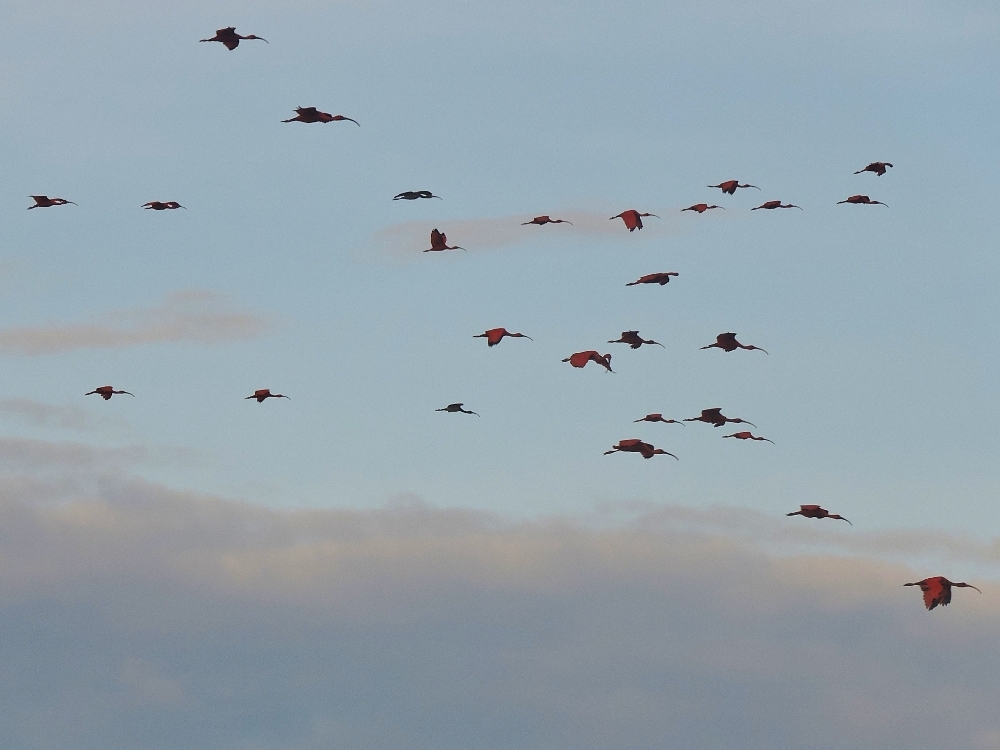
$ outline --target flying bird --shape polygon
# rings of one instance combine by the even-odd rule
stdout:
[[[615,452],[633,452],[640,453],[646,460],[658,454],[669,455],[679,460],[675,455],[653,446],[638,439],[625,439],[620,441],[610,450],[605,452],[604,455],[608,455]]]
[[[501,327],[487,330],[482,334],[475,335],[474,338],[482,337],[487,338],[488,346],[492,347],[498,344],[505,337],[513,337],[533,339],[521,333],[512,333]]]
[[[143,209],[150,209],[158,211],[167,210],[171,210],[181,208],[187,209],[175,201],[162,202],[158,201],[152,201],[142,205]]]
[[[451,247],[447,246],[447,236],[436,228],[432,230],[430,237],[432,247],[422,252],[442,251],[447,250],[461,249],[465,250],[466,249],[455,245]]]
[[[134,397],[134,394],[121,390],[114,390],[112,386],[107,385],[96,388],[94,391],[89,392],[83,395],[100,395],[105,400],[111,400],[112,395],[121,394],[126,394]]]
[[[662,273],[654,273],[645,275],[633,282],[625,284],[628,286],[643,284],[658,284],[662,286],[670,282],[670,276],[679,276],[678,272],[664,272]]]
[[[292,118],[281,121],[285,123],[294,122],[312,123],[321,122],[325,123],[341,121],[349,121],[353,122],[360,127],[360,125],[356,120],[340,115],[334,115],[324,112],[319,111],[316,107],[297,107],[295,110],[297,114]]]
[[[882,205],[887,207],[887,204],[874,200],[870,199],[870,197],[866,195],[853,195],[845,200],[838,202],[838,205],[846,203],[849,204]]]
[[[722,190],[722,192],[733,195],[738,188],[752,188],[760,190],[759,187],[749,184],[739,184],[738,180],[728,180],[717,185],[707,186],[711,188],[718,188]]]
[[[583,368],[587,363],[592,361],[602,366],[609,372],[613,372],[610,366],[611,353],[602,355],[593,350],[589,350],[572,354],[569,358],[563,359],[562,362],[569,362],[574,368]]]
[[[608,219],[613,220],[620,217],[624,222],[630,233],[636,229],[643,229],[642,217],[647,217],[652,216],[657,218],[661,218],[651,213],[640,213],[634,209],[630,209]]]
[[[79,205],[71,201],[61,198],[52,198],[42,195],[29,196],[35,201],[35,205],[29,206],[28,210],[41,207],[46,207],[59,206],[68,204]]]
[[[855,172],[854,174],[860,174],[866,172],[872,172],[880,176],[884,175],[886,172],[886,167],[891,168],[894,166],[890,163],[884,162],[872,162],[861,170]]]
[[[757,207],[750,209],[753,210],[765,209],[766,210],[790,208],[798,208],[802,211],[801,207],[793,204],[782,204],[780,200],[772,200],[764,203]]]
[[[547,215],[534,217],[531,221],[522,223],[522,225],[527,225],[531,224],[538,225],[544,225],[550,223],[566,223],[572,225],[572,222],[558,219],[552,219]]]
[[[813,518],[818,519],[829,518],[837,520],[843,520],[849,523],[849,525],[853,525],[849,520],[839,515],[829,513],[827,510],[817,505],[800,505],[800,510],[785,515],[789,516],[800,515],[807,518]]]
[[[701,421],[711,424],[716,427],[724,426],[727,423],[742,423],[757,427],[752,422],[739,418],[728,418],[721,414],[721,408],[702,409],[700,416],[693,418],[683,420],[684,422],[691,421]]]
[[[285,398],[290,400],[289,397],[279,394],[272,394],[269,389],[257,389],[252,396],[245,397],[245,400],[252,399],[256,399],[259,404],[270,398]]]
[[[640,419],[634,420],[634,422],[656,422],[680,424],[680,425],[684,426],[682,421],[671,419],[664,419],[661,413],[655,413],[651,414],[648,414],[644,417]]]
[[[651,340],[644,340],[638,335],[638,331],[623,331],[619,340],[609,340],[608,343],[624,343],[629,344],[632,349],[638,349],[644,344],[654,344],[666,348],[658,342]]]
[[[747,431],[743,431],[728,435],[722,436],[725,438],[735,438],[741,440],[746,440],[748,439],[756,441],[765,441],[774,443],[769,439],[762,437],[753,436],[751,432]]]
[[[759,347],[752,345],[746,345],[742,344],[736,340],[736,334],[732,332],[717,334],[716,342],[707,346],[701,347],[701,349],[718,348],[722,349],[727,352],[731,352],[737,349],[755,350],[759,350],[768,355],[767,351]]]
[[[681,210],[684,211],[694,211],[700,214],[708,210],[719,208],[725,210],[724,207],[716,205],[709,205],[705,203],[700,203]]]
[[[466,410],[462,409],[463,403],[453,403],[443,408],[434,410],[440,412],[457,413],[474,414],[477,416],[482,416],[473,411]]]
[[[198,40],[201,42],[221,42],[231,51],[237,48],[241,40],[259,40],[267,42],[267,40],[255,35],[250,35],[244,36],[237,34],[234,27],[226,27],[228,28],[218,29],[214,37],[207,39]]]
[[[946,606],[951,603],[952,587],[972,588],[982,593],[978,588],[964,582],[952,582],[941,576],[936,576],[912,583],[907,583],[903,586],[919,586],[923,593],[923,598],[927,610],[933,610],[937,605]]]
[[[441,199],[440,196],[433,195],[430,191],[424,190],[419,191],[406,191],[399,194],[394,197],[393,200],[406,200],[427,199],[434,198]]]

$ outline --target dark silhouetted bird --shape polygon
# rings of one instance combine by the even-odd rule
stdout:
[[[642,217],[647,217],[652,216],[658,218],[656,215],[649,213],[640,213],[634,209],[630,209],[610,218],[609,221],[617,218],[621,218],[630,232],[637,229],[641,230],[643,228]]]
[[[700,214],[708,210],[719,208],[725,210],[724,207],[716,205],[709,205],[705,203],[700,203],[681,210],[684,211],[694,211]]]
[[[882,205],[887,207],[887,204],[874,200],[870,199],[870,197],[866,195],[854,195],[844,200],[837,203],[839,204],[853,204],[876,205]]]
[[[475,335],[474,338],[482,337],[487,338],[488,346],[492,347],[498,344],[505,337],[513,337],[533,339],[521,333],[513,333],[509,332],[504,328],[496,328],[488,330],[482,334]]]
[[[756,427],[752,422],[739,418],[728,418],[721,414],[721,408],[702,409],[700,416],[683,420],[684,422],[691,421],[701,421],[711,424],[716,427],[724,426],[727,423],[744,423]]]
[[[670,282],[670,276],[679,276],[678,272],[663,272],[661,273],[654,273],[645,275],[633,282],[625,284],[628,286],[643,284],[655,284],[664,285]]]
[[[552,219],[547,215],[534,217],[531,221],[522,223],[522,225],[528,225],[532,224],[537,225],[543,225],[551,223],[566,223],[572,225],[572,222],[566,221],[567,220]]]
[[[432,247],[422,252],[442,251],[447,250],[461,249],[465,250],[466,249],[458,246],[447,246],[447,236],[436,228],[432,230],[430,237]]]
[[[615,452],[633,452],[640,453],[646,460],[658,454],[669,455],[679,460],[675,455],[653,446],[638,439],[623,439],[610,450],[605,452],[604,455],[608,455]]]
[[[843,520],[852,525],[849,520],[839,515],[829,513],[827,510],[818,505],[813,505],[800,505],[800,510],[785,514],[788,516],[800,515],[804,517],[818,519],[829,518],[837,520]]]
[[[252,396],[245,397],[245,400],[256,399],[260,404],[269,398],[284,398],[288,399],[289,397],[279,394],[272,394],[269,389],[257,389]]]
[[[629,345],[633,349],[638,349],[644,344],[652,344],[659,345],[664,348],[663,345],[652,340],[644,340],[638,335],[638,331],[623,331],[619,340],[609,340],[608,343],[624,343]]]
[[[765,441],[774,443],[769,439],[762,437],[753,436],[751,432],[747,431],[743,431],[728,435],[722,436],[725,438],[735,438],[740,440],[744,440]]]
[[[711,188],[719,188],[725,193],[733,195],[738,188],[752,188],[760,190],[758,187],[750,184],[739,184],[737,180],[728,180],[717,185],[707,186]]]
[[[324,112],[319,111],[316,107],[297,107],[295,110],[297,114],[292,118],[281,121],[285,123],[293,122],[314,123],[320,122],[325,123],[343,121],[349,121],[353,122],[360,127],[359,123],[351,118],[340,115],[334,115]]]
[[[793,204],[782,204],[780,200],[772,200],[764,203],[757,207],[752,208],[751,210],[756,210],[763,209],[768,210],[790,208],[798,208],[802,211],[801,207]]]
[[[884,175],[886,172],[886,168],[891,168],[894,166],[890,163],[884,162],[873,162],[853,174],[860,174],[866,172],[872,172],[880,176]]]
[[[158,201],[152,201],[142,205],[143,209],[150,209],[158,211],[167,210],[171,210],[181,208],[187,209],[175,201],[162,202]]]
[[[482,416],[472,411],[462,409],[463,403],[453,403],[443,408],[434,410],[441,412],[474,414],[477,416]]]
[[[231,51],[237,48],[241,40],[259,40],[267,42],[267,40],[255,35],[250,35],[244,36],[237,34],[234,27],[226,27],[228,28],[218,29],[214,37],[207,39],[198,40],[201,42],[219,42],[225,45]]]
[[[399,194],[394,197],[393,200],[406,200],[427,199],[434,198],[441,199],[440,196],[433,195],[430,191],[423,190],[419,191],[406,191]]]
[[[100,395],[105,400],[111,400],[112,395],[123,394],[129,395],[134,397],[134,394],[121,390],[114,390],[112,386],[106,385],[97,388],[93,391],[87,393],[84,395]]]
[[[727,352],[731,352],[737,349],[754,350],[758,350],[768,354],[766,350],[753,345],[746,345],[742,344],[736,340],[736,333],[730,332],[717,334],[716,342],[710,345],[702,347],[699,349],[720,348]]]
[[[579,352],[573,354],[568,358],[562,360],[562,362],[569,362],[574,368],[582,368],[589,362],[594,362],[601,365],[609,372],[613,372],[610,366],[611,353],[602,355],[592,349],[587,351]]]
[[[939,605],[946,606],[951,603],[952,587],[972,588],[982,593],[978,588],[964,582],[952,582],[942,576],[938,576],[925,579],[917,582],[904,584],[904,586],[919,586],[923,594],[923,599],[927,610],[931,610]]]
[[[680,424],[680,425],[684,426],[682,421],[671,419],[666,419],[659,413],[655,413],[651,414],[648,414],[644,417],[640,419],[634,420],[634,422],[656,422]]]
[[[46,207],[59,206],[68,204],[79,205],[71,201],[61,198],[52,198],[42,195],[32,195],[31,198],[35,201],[35,205],[29,206],[28,210],[41,207]]]

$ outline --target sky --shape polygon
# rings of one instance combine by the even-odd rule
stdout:
[[[0,410],[0,702],[0,743],[9,748],[537,748],[586,747],[997,748],[995,615],[1000,606],[998,418],[996,211],[1000,9],[988,2],[561,2],[256,1],[144,3],[11,0],[0,7],[0,353],[6,380]],[[652,411],[680,420],[712,407],[748,420],[772,443],[720,439],[735,429],[633,422]],[[902,583],[938,574],[980,585],[930,614]],[[613,374],[560,362],[588,348],[613,353]],[[680,457],[602,453],[636,436]],[[700,350],[725,330],[770,352]],[[785,517],[803,503],[820,503],[854,524]],[[281,123],[308,105],[361,123]],[[270,43],[198,44],[229,24]],[[489,348],[474,335],[498,326],[530,335]],[[656,214],[636,233],[609,217],[631,208]],[[467,250],[425,255],[433,227]],[[633,328],[665,348],[605,343]],[[641,274],[677,271],[668,286],[625,286]],[[761,187],[727,196],[706,186],[733,178]],[[80,204],[26,211],[36,193]],[[105,383],[134,394],[106,401],[84,394]],[[427,189],[443,200],[392,201],[397,192]],[[244,397],[265,386],[290,397],[258,404]],[[852,174],[876,159],[895,164],[884,176]],[[837,205],[851,194],[868,194],[888,207]],[[143,211],[151,200],[178,200],[186,210]],[[773,198],[804,210],[750,211]],[[434,411],[459,400],[482,417]],[[521,226],[542,213],[574,224]],[[701,215],[680,210],[701,201],[725,206]]]

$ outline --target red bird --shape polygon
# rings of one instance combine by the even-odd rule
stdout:
[[[657,218],[661,218],[651,213],[640,213],[634,209],[630,209],[610,218],[609,221],[620,217],[624,222],[630,233],[636,229],[642,230],[643,226],[641,218],[652,216]]]
[[[738,188],[754,188],[760,190],[760,188],[756,186],[748,184],[739,184],[737,180],[729,180],[716,185],[707,187],[712,188],[719,188],[725,193],[733,195]]]
[[[740,418],[728,418],[721,414],[721,408],[704,409],[698,417],[683,420],[684,422],[691,421],[701,421],[712,424],[716,427],[724,426],[727,423],[744,423],[756,427],[753,423]]]
[[[254,392],[254,394],[245,398],[245,400],[252,399],[256,399],[260,404],[269,398],[284,398],[288,399],[289,397],[279,394],[272,394],[269,389],[259,389]]]
[[[229,27],[217,30],[215,36],[211,38],[199,40],[201,42],[221,42],[231,51],[237,48],[241,40],[259,40],[267,42],[267,40],[257,36],[253,35],[242,36],[236,33],[235,27]]]
[[[887,206],[887,204],[870,199],[870,197],[866,195],[853,195],[843,201],[838,202],[838,205],[846,203],[851,204],[880,205]]]
[[[156,201],[152,201],[142,205],[143,209],[150,209],[158,211],[167,210],[171,210],[181,208],[187,209],[175,201],[162,202]]]
[[[83,395],[100,395],[105,400],[111,400],[112,395],[121,394],[126,394],[134,397],[134,394],[121,390],[114,390],[112,386],[107,385],[96,388],[94,391],[89,392]]]
[[[819,519],[828,518],[845,521],[852,525],[850,521],[842,516],[830,513],[818,505],[800,505],[800,511],[785,514],[788,516],[800,515],[807,518],[812,518]]]
[[[757,207],[750,209],[753,210],[763,209],[768,210],[783,208],[798,208],[802,210],[800,206],[789,204],[782,204],[780,200],[772,200],[764,203]]]
[[[487,338],[488,346],[492,347],[498,344],[505,337],[523,337],[533,341],[530,337],[520,333],[512,333],[501,327],[488,330],[482,334],[476,335],[473,338],[483,337]]]
[[[712,209],[721,208],[725,211],[724,207],[716,205],[709,205],[705,203],[700,203],[681,210],[684,211],[694,211],[700,214],[708,210]]]
[[[937,605],[946,606],[951,602],[951,587],[972,588],[982,593],[978,588],[964,582],[952,582],[942,576],[938,576],[925,579],[917,582],[904,584],[904,586],[920,586],[923,593],[923,598],[927,610],[933,610]]]
[[[546,215],[536,217],[530,221],[522,223],[522,225],[527,225],[531,224],[538,225],[544,225],[550,223],[567,223],[572,225],[572,222],[564,220],[552,219],[547,215]]]
[[[655,284],[664,285],[670,282],[670,276],[679,276],[678,272],[665,272],[661,273],[654,273],[645,275],[641,277],[636,281],[625,284],[628,286],[643,284]]]
[[[443,408],[434,410],[436,411],[452,413],[458,413],[473,414],[477,416],[482,416],[472,411],[462,409],[464,403],[453,403]]]
[[[319,122],[326,123],[340,121],[349,121],[353,122],[360,127],[360,125],[356,120],[340,115],[332,115],[328,113],[319,111],[316,107],[297,107],[295,110],[297,114],[295,117],[281,121],[285,123],[292,122],[314,123]]]
[[[648,414],[644,417],[633,422],[656,422],[680,424],[684,427],[683,422],[672,419],[664,419],[661,413],[655,413],[651,414]]]
[[[620,340],[609,340],[608,343],[624,343],[629,344],[632,349],[638,349],[644,344],[654,344],[666,348],[658,342],[651,340],[644,340],[638,335],[638,331],[626,331],[621,334]]]
[[[880,176],[884,175],[886,172],[886,167],[891,168],[894,166],[890,163],[882,162],[872,162],[864,168],[854,173],[855,174],[860,174],[866,172],[872,172]]]
[[[658,454],[669,455],[679,460],[675,455],[653,446],[638,439],[626,439],[620,440],[617,445],[613,446],[612,450],[606,451],[603,455],[608,455],[615,452],[636,452],[641,454],[643,458],[648,459]]]
[[[735,438],[741,440],[747,440],[747,439],[759,441],[774,442],[766,438],[753,436],[751,432],[747,431],[739,432],[730,435],[725,435],[724,438]]]
[[[732,332],[726,332],[718,335],[715,343],[701,348],[701,349],[718,348],[722,349],[727,352],[731,352],[737,349],[755,350],[759,350],[768,355],[767,351],[759,347],[752,345],[744,345],[736,340],[736,334]]]
[[[562,360],[564,362],[569,362],[574,368],[583,368],[587,363],[592,361],[602,366],[609,372],[613,372],[610,366],[611,354],[602,355],[593,350],[589,350],[572,354],[570,357]]]
[[[68,204],[79,205],[75,203],[62,198],[52,198],[42,195],[29,196],[35,200],[35,205],[29,206],[28,210],[41,207],[46,207],[59,206]]]
[[[461,249],[465,250],[466,249],[455,245],[451,247],[447,246],[447,236],[436,228],[432,230],[430,237],[431,241],[431,248],[422,252],[442,251],[447,250]]]

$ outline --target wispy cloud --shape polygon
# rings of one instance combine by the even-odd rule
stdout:
[[[104,427],[127,428],[129,423],[123,419],[96,415],[82,408],[70,405],[58,405],[20,398],[0,399],[0,420],[14,420],[36,427],[46,427],[82,431],[93,431]]]
[[[153,343],[174,342],[189,342],[215,344],[248,339],[263,335],[270,327],[267,321],[255,314],[233,310],[227,297],[210,291],[195,290],[171,293],[159,304],[151,308],[120,311],[106,315],[104,320],[91,323],[69,323],[30,327],[16,327],[0,329],[0,354],[35,356],[84,349],[102,349],[121,348]]]

